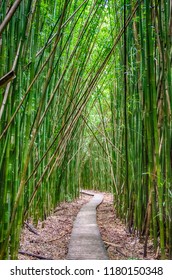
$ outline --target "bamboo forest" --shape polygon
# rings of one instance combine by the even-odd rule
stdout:
[[[159,248],[161,259],[172,259],[172,1],[167,0],[29,0],[0,0],[0,259],[17,259],[21,231],[25,221],[31,217],[35,223],[48,217],[59,202],[78,197],[81,189],[109,192],[113,195],[114,207],[118,218],[125,223],[128,232],[144,239],[145,244],[151,238],[155,251]]]

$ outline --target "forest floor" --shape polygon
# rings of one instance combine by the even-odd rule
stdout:
[[[45,221],[39,223],[35,230],[37,234],[33,233],[26,224],[22,232],[20,242],[20,252],[17,258],[21,260],[32,259],[38,259],[42,257],[47,259],[62,260],[66,259],[70,237],[74,221],[76,216],[83,204],[89,201],[91,197],[81,193],[81,197],[71,202],[64,202],[59,204],[52,215],[48,217]],[[116,216],[113,206],[113,199],[112,195],[108,193],[104,193],[104,199],[102,204],[97,209],[97,220],[102,238],[105,243],[109,258],[111,260],[139,259],[153,259],[157,258],[153,250],[153,245],[151,241],[148,242],[147,257],[143,258],[144,243],[140,242],[138,237],[129,233],[126,229],[126,227]],[[37,254],[37,257],[32,256]]]

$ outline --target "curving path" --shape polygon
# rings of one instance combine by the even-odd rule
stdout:
[[[74,224],[69,245],[68,256],[67,254],[67,259],[72,260],[89,260],[93,259],[98,260],[104,260],[108,259],[108,258],[99,230],[96,219],[96,209],[98,205],[102,202],[103,198],[103,194],[95,194],[93,198],[86,204],[82,207],[77,216]]]

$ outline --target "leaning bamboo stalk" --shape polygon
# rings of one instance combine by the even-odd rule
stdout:
[[[8,97],[10,90],[11,82],[9,83],[8,84],[5,91],[4,96],[0,110],[0,120],[1,120],[5,107]],[[16,56],[14,60],[14,62],[12,68],[13,77],[15,77],[15,71],[17,63],[18,60],[21,47],[21,40],[20,40],[17,51]]]
[[[12,70],[7,73],[7,74],[0,78],[0,87],[3,87],[16,77],[14,71],[12,71]]]
[[[62,24],[61,28],[64,28],[71,20],[86,2],[88,2],[88,0],[83,0],[85,1],[81,4],[79,6],[69,18]],[[46,45],[37,52],[36,57],[38,57],[45,49],[46,48],[51,44],[53,40],[57,35],[57,33],[55,33],[48,41]]]
[[[38,126],[44,101],[46,90],[45,90],[43,95],[41,99],[39,108],[34,124],[32,131],[32,137],[29,144],[26,154],[26,158],[24,164],[23,171],[22,169],[21,179],[18,191],[16,195],[15,201],[14,203],[13,210],[11,215],[11,219],[4,243],[2,247],[1,254],[1,258],[3,258],[7,244],[8,244],[9,237],[15,220],[16,215],[19,202],[22,195],[23,189],[25,185],[26,177],[27,172],[30,159],[30,157],[33,145],[37,134]],[[63,12],[62,16],[61,25],[63,19],[65,10],[67,6],[67,0],[66,0],[64,4]],[[51,53],[53,54],[57,44],[55,44]],[[46,79],[44,87],[46,87],[48,78]],[[59,30],[60,32],[60,27]],[[58,44],[58,39],[57,42]]]
[[[8,12],[5,18],[1,24],[0,27],[0,36],[10,21],[16,11],[20,4],[22,0],[16,0],[9,11]]]

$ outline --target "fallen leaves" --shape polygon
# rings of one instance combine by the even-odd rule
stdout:
[[[113,207],[113,195],[106,193],[104,193],[104,199],[103,203],[97,209],[97,220],[102,238],[105,242],[105,244],[109,257],[109,259],[113,260],[136,259],[143,259],[144,244],[139,242],[139,238],[135,235],[131,234],[128,232],[124,223],[116,217],[115,211]],[[148,252],[146,259],[155,259],[155,255],[153,249],[152,243],[153,242],[149,241]]]
[[[54,211],[51,216],[44,221],[39,223],[36,229],[37,235],[27,229],[28,228],[26,224],[21,234],[20,251],[28,254],[18,255],[18,258],[22,260],[27,259],[37,259],[42,256],[48,259],[61,260],[66,259],[67,251],[74,220],[83,204],[89,201],[91,197],[87,195],[83,194],[80,198],[72,202],[64,202],[59,204]],[[134,259],[143,259],[143,251],[144,243],[139,242],[138,237],[129,233],[124,225],[116,216],[115,211],[113,208],[113,198],[111,194],[104,193],[104,199],[102,204],[97,209],[97,220],[102,238],[105,242],[105,246],[109,255],[109,259],[113,260]],[[147,259],[155,259],[156,257],[153,251],[153,247],[151,242],[149,242],[148,249]]]
[[[44,256],[45,258],[57,260],[61,259],[65,259],[67,254],[69,242],[74,220],[76,216],[83,204],[90,200],[90,197],[86,196],[87,195],[82,195],[80,199],[76,199],[75,201],[71,202],[64,202],[59,204],[55,209],[54,213],[44,221],[38,223],[36,230],[39,235],[35,235],[34,233],[29,231],[27,226],[25,225],[21,235],[20,242],[20,252],[24,252],[29,254],[19,254],[18,257],[20,260],[31,259],[38,259],[38,256]]]

